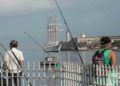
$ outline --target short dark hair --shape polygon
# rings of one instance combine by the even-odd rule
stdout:
[[[18,46],[18,42],[16,40],[12,40],[10,43],[10,47],[17,47]]]
[[[105,45],[109,43],[111,43],[111,39],[107,36],[105,36],[100,39],[100,43],[101,45]]]

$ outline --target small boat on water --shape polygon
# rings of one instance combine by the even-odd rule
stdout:
[[[39,63],[42,65],[54,65],[60,62],[59,61],[57,58],[57,57],[52,56],[48,56],[46,57],[45,58],[42,62]]]

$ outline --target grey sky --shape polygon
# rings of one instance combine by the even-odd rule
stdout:
[[[59,20],[59,22],[63,23],[63,21],[58,10],[57,10],[54,0],[0,0],[0,39],[3,44],[8,48],[9,48],[9,41],[13,39],[20,41],[20,48],[24,51],[26,56],[29,51],[33,52],[34,51],[35,53],[35,49],[38,49],[37,45],[34,44],[24,33],[24,32],[28,32],[31,35],[42,45],[44,45],[47,39],[47,20],[48,16],[53,15],[54,15],[58,16]],[[58,2],[69,26],[73,36],[76,37],[80,35],[83,31],[86,35],[91,36],[93,36],[98,35],[96,36],[103,35],[120,35],[120,10],[119,12],[120,6],[120,0],[58,0]],[[61,28],[65,29],[65,28],[64,24]],[[63,32],[59,32],[59,34],[65,33],[65,31]],[[60,35],[59,38],[62,36],[64,35]],[[33,46],[30,48],[31,44]]]

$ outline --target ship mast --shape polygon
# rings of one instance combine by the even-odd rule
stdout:
[[[56,26],[57,28],[56,21],[56,16],[50,16],[48,20],[47,30],[48,28],[47,32],[48,30],[47,34],[48,32],[47,36],[48,34],[48,44],[51,45],[56,45],[57,43],[57,30]]]

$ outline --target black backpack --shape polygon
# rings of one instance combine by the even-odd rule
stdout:
[[[96,76],[97,74],[97,66],[101,65],[105,65],[104,56],[104,52],[107,50],[104,50],[101,52],[98,51],[100,50],[96,51],[97,52],[93,55],[92,60],[93,63],[92,68],[92,75]]]
[[[107,50],[104,50],[101,52],[98,51],[100,50],[96,51],[97,52],[93,55],[92,60],[93,64],[99,65],[103,64],[104,65],[105,64],[104,57],[104,52]]]

